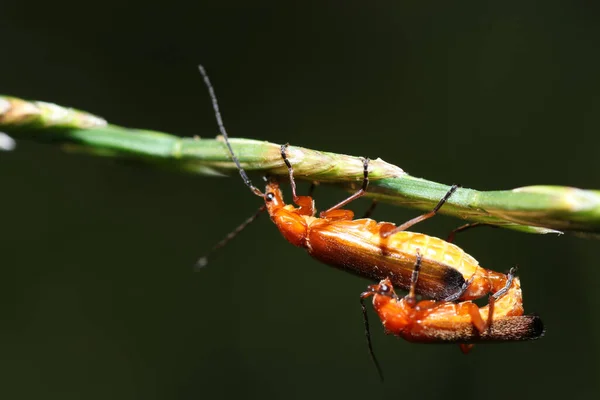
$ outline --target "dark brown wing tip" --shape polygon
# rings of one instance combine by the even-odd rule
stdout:
[[[423,330],[418,337],[407,338],[407,340],[417,342],[471,343],[494,342],[526,341],[538,339],[545,334],[545,329],[542,321],[538,315],[526,315],[522,316],[514,316],[495,319],[489,329],[482,333],[478,332],[472,324],[463,323],[454,325],[451,329],[442,329],[434,327],[429,327]]]
[[[494,321],[489,332],[481,338],[484,340],[495,341],[513,341],[534,340],[544,336],[545,332],[545,327],[540,317],[536,315],[525,315],[499,319]]]
[[[531,318],[530,330],[531,332],[530,338],[535,339],[543,337],[545,334],[545,327],[540,317],[539,316],[534,314],[534,315],[525,316]]]
[[[447,298],[459,292],[462,288],[465,281],[464,277],[459,271],[452,268],[447,267],[444,272],[442,279],[442,285],[439,290],[434,293],[430,294],[430,297],[439,300]]]

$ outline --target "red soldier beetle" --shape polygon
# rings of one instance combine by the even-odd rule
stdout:
[[[320,214],[320,218],[315,217],[314,203],[311,196],[297,196],[293,168],[286,156],[287,144],[281,147],[282,158],[288,168],[294,203],[300,207],[284,203],[279,185],[273,178],[267,182],[265,193],[253,185],[234,153],[224,126],[213,87],[203,67],[198,66],[209,92],[219,129],[232,158],[244,182],[254,194],[264,199],[265,203],[256,214],[215,246],[212,251],[221,247],[237,233],[253,220],[266,208],[272,220],[286,239],[294,245],[306,248],[311,256],[329,265],[375,280],[389,278],[394,286],[406,289],[410,287],[411,277],[417,256],[417,249],[422,250],[421,278],[416,286],[416,292],[433,299],[450,301],[475,299],[500,290],[506,285],[507,275],[481,268],[475,259],[456,246],[438,238],[406,231],[412,225],[434,216],[457,188],[453,186],[431,212],[419,216],[399,226],[366,218],[353,220],[354,212],[340,208],[365,194],[368,186],[368,159],[363,159],[364,177],[361,189],[343,201]],[[203,267],[208,260],[203,256],[196,265]]]
[[[368,297],[373,297],[373,307],[381,320],[387,334],[397,335],[410,342],[423,343],[458,343],[465,354],[471,349],[474,343],[534,340],[544,335],[544,328],[541,319],[534,315],[523,316],[522,293],[519,280],[515,275],[516,268],[511,269],[504,287],[489,297],[489,304],[480,308],[474,303],[470,301],[455,303],[445,301],[425,300],[417,302],[415,293],[422,260],[420,253],[418,253],[412,276],[410,289],[407,296],[399,298],[394,291],[392,283],[387,277],[378,284],[371,285],[360,297],[366,336],[369,353],[382,379],[382,372],[373,352],[366,310],[364,302]]]

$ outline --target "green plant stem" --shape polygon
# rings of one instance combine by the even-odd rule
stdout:
[[[156,166],[203,175],[230,175],[237,171],[222,139],[183,138],[166,133],[126,128],[109,124],[102,119],[81,111],[41,102],[31,102],[8,96],[0,96],[0,130],[16,138],[56,144],[61,146],[66,150],[110,157],[133,159]],[[533,233],[565,231],[594,236],[600,233],[600,191],[557,186],[531,186],[503,191],[480,191],[463,188],[457,190],[440,212],[473,222],[481,222]],[[398,167],[377,158],[369,163],[370,183],[367,196],[379,201],[426,210],[431,209],[448,190],[449,186],[410,176]],[[349,191],[357,190],[363,180],[363,163],[361,158],[291,146],[287,152],[298,179],[339,185]],[[265,174],[286,177],[287,171],[280,154],[280,145],[262,141],[234,138],[230,142],[244,169]]]

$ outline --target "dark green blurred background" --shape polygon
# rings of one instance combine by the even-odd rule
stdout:
[[[374,345],[388,378],[381,386],[367,354],[357,296],[369,282],[326,267],[284,241],[265,217],[212,259],[208,269],[194,273],[192,263],[261,204],[238,180],[179,175],[99,158],[65,154],[50,145],[20,142],[15,152],[0,154],[2,228],[0,232],[0,398],[5,399],[128,399],[273,398],[542,398],[588,398],[598,393],[600,347],[598,242],[569,236],[537,236],[495,229],[467,232],[457,240],[487,268],[504,271],[518,262],[527,311],[541,314],[547,327],[547,336],[538,342],[479,346],[467,357],[454,346],[412,344],[384,335],[379,324],[374,325]],[[537,1],[399,2],[391,8],[357,1],[269,4],[238,2],[130,2],[118,1],[57,3],[35,0],[2,5],[0,16],[0,92],[88,110],[124,126],[211,137],[217,134],[212,111],[196,65],[204,62],[215,84],[230,135],[385,159],[419,177],[484,190],[545,183],[600,189],[597,155],[600,142],[600,7],[591,1]],[[416,228],[441,237],[462,221],[439,217]],[[402,223],[417,212],[382,205],[375,218]],[[316,204],[322,208],[345,196],[342,192],[320,187]],[[368,201],[353,204],[356,210],[365,210]]]

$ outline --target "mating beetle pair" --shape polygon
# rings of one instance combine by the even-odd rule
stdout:
[[[354,219],[354,213],[341,207],[365,194],[369,183],[368,158],[363,161],[364,177],[361,189],[348,198],[316,216],[312,196],[297,196],[292,165],[286,155],[287,145],[281,146],[281,156],[288,169],[294,202],[298,207],[284,203],[278,181],[268,180],[264,193],[252,184],[233,151],[221,118],[215,94],[204,68],[199,67],[209,91],[221,134],[244,182],[254,194],[263,198],[266,203],[258,212],[266,210],[286,240],[297,246],[306,248],[311,256],[325,263],[380,282],[361,294],[361,300],[369,349],[373,357],[364,303],[365,298],[372,296],[374,307],[388,333],[398,335],[409,341],[427,343],[459,343],[464,352],[469,351],[473,343],[489,341],[517,341],[534,339],[543,336],[543,325],[538,316],[524,316],[520,283],[513,268],[507,275],[482,268],[475,259],[453,244],[431,236],[405,231],[412,226],[435,215],[457,188],[453,186],[432,211],[417,217],[399,226],[385,222],[378,223],[370,218]],[[489,294],[489,304],[481,308],[471,301]],[[395,293],[393,287],[409,290],[407,297],[399,298]],[[417,293],[431,299],[416,302]],[[254,219],[254,216],[234,232],[236,233]],[[207,263],[204,257],[199,264]]]

